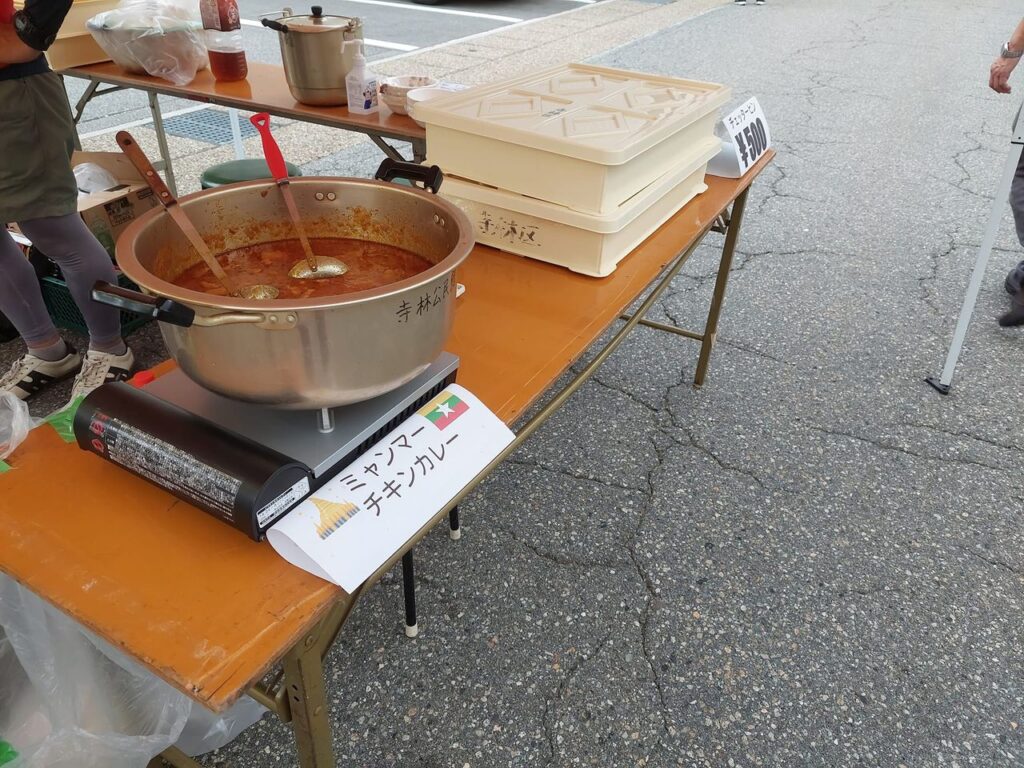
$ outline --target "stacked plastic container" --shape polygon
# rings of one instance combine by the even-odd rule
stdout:
[[[56,40],[46,53],[51,68],[58,70],[101,62],[110,60],[110,56],[101,48],[85,26],[88,19],[102,12],[114,9],[118,5],[118,0],[74,0],[58,32]],[[24,7],[24,0],[15,0],[14,7],[19,10]]]
[[[425,124],[428,162],[440,166],[447,176],[440,192],[463,209],[474,223],[478,241],[507,251],[557,264],[587,275],[607,276],[620,260],[691,199],[705,190],[704,177],[707,164],[721,146],[713,131],[722,105],[729,101],[729,89],[719,85],[570,63],[496,84],[477,87],[415,105],[415,117]]]

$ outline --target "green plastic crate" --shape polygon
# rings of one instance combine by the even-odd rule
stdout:
[[[71,296],[65,281],[56,277],[46,276],[41,279],[42,296],[50,316],[57,327],[74,331],[88,336],[88,330],[81,312]],[[127,335],[153,319],[128,312],[121,311],[121,335]],[[122,274],[118,274],[118,286],[137,291],[139,286]]]

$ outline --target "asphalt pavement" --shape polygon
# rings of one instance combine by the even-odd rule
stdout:
[[[1006,217],[952,395],[943,398],[921,380],[940,368],[1005,151],[1017,97],[998,97],[986,89],[988,64],[1021,15],[1011,2],[770,0],[766,6],[726,7],[594,59],[602,64],[723,82],[763,100],[779,156],[754,188],[707,387],[691,390],[695,344],[640,328],[593,380],[465,505],[466,535],[454,545],[439,531],[418,550],[423,634],[411,642],[400,634],[400,580],[386,582],[360,606],[328,661],[336,751],[341,765],[504,766],[1013,766],[1024,764],[1021,728],[1024,656],[1020,372],[1024,363],[1023,331],[999,329],[993,317],[1007,306],[1001,277],[1021,254]],[[711,241],[659,305],[658,319],[693,327],[703,319],[714,273]],[[262,766],[291,763],[285,728],[267,719],[216,758]]]
[[[922,382],[941,367],[1007,144],[1016,100],[986,90],[988,65],[1022,13],[1010,0],[965,4],[947,0],[770,0],[763,6],[731,4],[592,58],[597,63],[731,84],[738,99],[757,94],[765,108],[779,157],[754,186],[706,387],[690,388],[698,347],[688,340],[640,327],[563,409],[463,504],[464,536],[454,543],[439,529],[417,549],[421,635],[410,641],[401,632],[401,580],[394,573],[362,600],[325,664],[338,765],[411,767],[544,766],[1000,767],[1024,765],[1021,721],[1024,692],[1024,552],[1020,372],[1024,366],[1024,331],[998,328],[993,317],[1007,307],[1002,275],[1021,255],[1006,215],[951,396],[941,397]],[[706,313],[719,239],[711,237],[656,308],[655,319],[696,327]],[[288,728],[267,717],[204,763],[255,767],[296,765]],[[358,164],[361,145],[333,155],[332,164]]]

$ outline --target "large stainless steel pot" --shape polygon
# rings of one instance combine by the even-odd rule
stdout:
[[[229,397],[286,409],[315,409],[352,403],[381,395],[412,379],[440,354],[452,324],[455,304],[454,269],[467,257],[474,243],[473,228],[465,214],[446,200],[422,190],[375,180],[299,177],[289,182],[310,237],[349,237],[391,244],[421,254],[435,265],[416,276],[372,290],[325,298],[259,300],[215,296],[182,288],[170,282],[200,259],[163,208],[152,209],[130,225],[117,241],[116,254],[119,267],[149,295],[101,286],[92,294],[99,301],[156,317],[169,352],[187,375],[202,386]],[[273,182],[258,181],[230,185],[186,196],[179,203],[215,254],[252,244],[296,237],[279,190]],[[377,175],[429,175],[428,185],[436,191],[441,176],[439,170],[385,161]]]
[[[279,19],[261,18],[263,25],[275,30],[278,34],[286,81],[294,98],[301,103],[320,106],[334,106],[348,104],[345,79],[352,68],[355,54],[352,46],[345,46],[346,42],[364,38],[361,19],[334,15],[324,15],[321,6],[312,6],[310,15],[292,15],[288,8]]]

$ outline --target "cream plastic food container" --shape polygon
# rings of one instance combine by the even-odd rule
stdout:
[[[563,266],[586,275],[602,277],[612,273],[620,261],[669,218],[707,188],[704,179],[707,163],[719,151],[720,141],[712,135],[679,158],[675,168],[636,194],[621,206],[608,214],[589,214],[447,175],[439,193],[462,209],[473,224],[477,241],[509,252]]]
[[[671,172],[687,150],[712,136],[721,106],[730,99],[730,90],[722,85],[577,64],[566,64],[495,84],[480,86],[416,105],[416,119],[425,124],[428,162],[455,176],[592,214],[609,213],[664,174]]]

